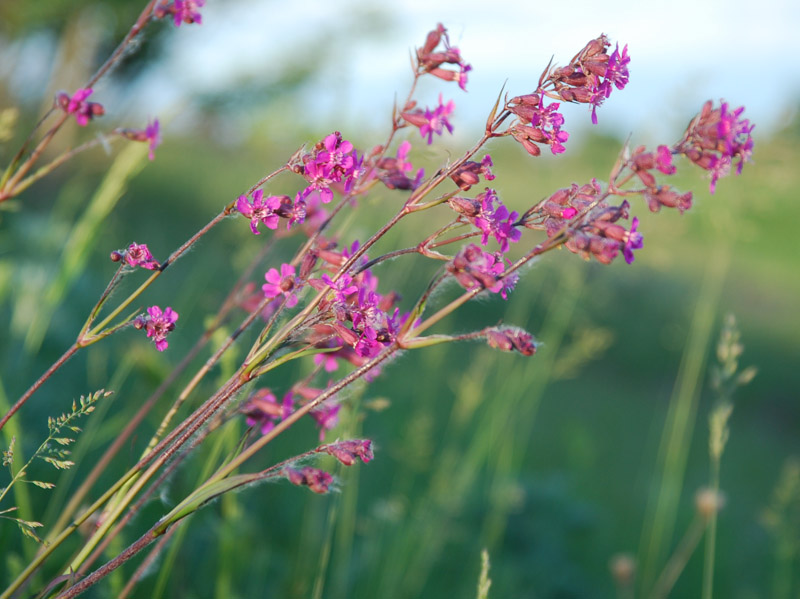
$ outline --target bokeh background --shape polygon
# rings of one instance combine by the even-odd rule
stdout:
[[[634,145],[673,142],[705,100],[725,98],[756,123],[754,160],[740,177],[722,180],[711,197],[704,174],[682,163],[677,185],[695,191],[695,207],[686,214],[639,212],[646,243],[632,266],[585,263],[567,251],[550,255],[531,267],[507,303],[495,298],[473,303],[438,330],[466,332],[503,319],[531,330],[544,343],[534,358],[497,353],[477,344],[435,347],[406,354],[370,386],[347,394],[342,425],[331,436],[367,435],[377,446],[375,462],[340,472],[340,490],[325,498],[279,483],[224,497],[192,518],[138,589],[141,597],[470,597],[475,593],[482,547],[491,553],[492,597],[614,597],[609,560],[622,551],[639,560],[637,590],[649,588],[694,515],[694,492],[709,481],[708,416],[716,398],[708,383],[724,315],[735,314],[745,347],[742,364],[758,366],[758,377],[737,392],[720,482],[728,500],[719,520],[715,589],[720,598],[796,597],[800,587],[800,331],[797,244],[800,126],[796,117],[800,72],[791,62],[800,9],[792,2],[624,3],[407,3],[208,1],[202,26],[151,25],[134,53],[94,92],[109,114],[85,130],[66,127],[53,152],[107,127],[141,127],[155,115],[162,121],[164,142],[150,164],[143,148],[95,149],[36,185],[0,211],[0,401],[7,407],[69,346],[112,271],[109,252],[138,240],[162,258],[301,145],[339,129],[362,150],[384,140],[394,97],[403,97],[410,80],[409,53],[440,20],[473,68],[467,94],[435,80],[422,84],[418,98],[433,104],[440,91],[456,100],[455,133],[429,149],[410,131],[416,161],[430,169],[471,145],[503,84],[513,94],[529,92],[552,56],[561,64],[602,31],[630,48],[631,84],[599,110],[600,124],[592,129],[585,106],[566,107],[567,153],[533,159],[511,142],[492,144],[497,190],[505,203],[520,211],[569,183],[605,179],[626,138]],[[182,316],[167,353],[160,354],[131,330],[85,350],[36,395],[3,434],[18,434],[19,451],[29,456],[46,432],[46,417],[66,410],[73,398],[102,387],[116,392],[92,419],[75,450],[77,466],[58,479],[55,491],[30,488],[23,499],[36,520],[52,524],[69,492],[135,410],[191,346],[244,266],[263,244],[240,219],[229,219],[157,282],[143,301],[175,307]],[[7,0],[0,5],[0,109],[19,106],[19,119],[0,147],[4,166],[57,91],[79,88],[126,31],[144,3],[125,1]],[[238,421],[184,468],[131,526],[128,541],[184,495],[214,451],[234,443],[244,424]],[[387,264],[378,272],[384,291],[397,286],[410,303],[435,269],[416,257]],[[365,237],[393,211],[399,196],[386,190],[364,202],[357,218],[342,220],[342,242]],[[0,523],[0,576],[5,582],[35,548],[11,523]],[[278,442],[262,459],[267,464],[313,447],[317,433],[309,421]],[[700,596],[702,547],[691,559],[672,596]],[[167,406],[162,407],[114,464],[120,471],[134,463]],[[129,171],[118,196],[99,191],[111,164]],[[198,403],[232,372],[244,343],[197,394]],[[295,240],[277,242],[261,272],[290,256]],[[309,368],[298,365],[276,375],[270,386],[282,390]],[[391,243],[416,244],[421,230],[414,224],[399,231]],[[113,596],[126,579],[119,574],[92,596]],[[293,194],[297,181],[286,178],[272,189]]]

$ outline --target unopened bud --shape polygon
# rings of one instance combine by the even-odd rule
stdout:
[[[481,213],[481,203],[471,198],[454,197],[447,200],[452,209],[458,213],[470,217],[474,217]]]
[[[521,329],[514,327],[502,327],[489,330],[486,335],[487,343],[491,347],[505,351],[511,351],[515,350],[527,356],[536,354],[536,345],[533,336],[529,333]]]

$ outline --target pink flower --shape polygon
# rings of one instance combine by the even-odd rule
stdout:
[[[309,413],[315,421],[320,430],[319,438],[321,442],[324,438],[326,431],[333,429],[338,424],[339,420],[338,414],[341,406],[337,404],[332,406],[321,406],[309,412]]]
[[[669,148],[663,144],[657,147],[656,156],[656,161],[657,169],[664,174],[669,175],[674,174],[677,169],[672,163],[672,154]]]
[[[298,301],[298,297],[292,292],[296,289],[295,284],[295,268],[289,264],[282,264],[279,273],[277,269],[272,268],[265,274],[266,284],[262,285],[262,290],[267,298],[273,298],[283,294],[288,308],[294,307]]]
[[[151,161],[154,160],[154,152],[155,150],[161,142],[160,131],[160,127],[158,119],[156,119],[147,125],[145,132],[145,137],[149,144],[149,152],[148,156]]]
[[[634,255],[632,251],[643,248],[643,237],[641,233],[637,232],[639,221],[638,217],[634,217],[632,223],[631,228],[625,237],[623,249],[623,252],[626,263],[631,264],[634,260]]]
[[[447,117],[454,111],[455,104],[451,99],[445,106],[441,93],[439,99],[439,105],[432,111],[426,108],[424,112],[419,109],[408,111],[402,113],[403,119],[410,124],[419,128],[421,136],[427,139],[428,146],[432,143],[434,133],[441,136],[445,128],[452,134],[453,128]]]
[[[153,340],[158,351],[164,351],[168,346],[166,339],[167,335],[173,331],[178,317],[178,313],[168,307],[163,311],[157,306],[153,306],[147,309],[148,316],[139,316],[134,322],[134,327],[138,329],[144,328],[147,333],[147,337]]]
[[[519,216],[516,211],[509,213],[508,209],[501,203],[493,190],[487,188],[486,192],[480,195],[475,199],[481,199],[481,210],[478,216],[472,219],[474,223],[483,233],[481,244],[487,245],[489,236],[493,235],[501,247],[501,252],[506,253],[509,248],[509,241],[517,242],[521,237],[521,232],[514,226]],[[496,199],[499,206],[495,209],[493,204]]]
[[[420,127],[420,133],[423,138],[427,136],[427,142],[429,146],[432,142],[432,138],[434,133],[441,136],[445,128],[452,134],[453,128],[447,117],[454,111],[455,103],[451,100],[445,105],[443,101],[441,93],[439,99],[439,104],[433,112],[426,108],[425,115],[427,122]]]
[[[315,145],[314,152],[306,154],[302,157],[303,166],[301,171],[303,175],[310,184],[302,192],[301,197],[306,200],[313,191],[317,191],[322,203],[329,203],[333,198],[332,186],[336,186],[345,193],[349,193],[357,179],[363,173],[362,164],[363,160],[358,158],[358,155],[351,142],[343,139],[341,133],[334,132]]]
[[[314,356],[314,363],[318,366],[322,365],[326,372],[332,372],[337,370],[339,365],[337,360],[335,356],[330,353],[321,353]]]
[[[77,122],[79,126],[86,126],[91,119],[104,114],[104,109],[101,104],[93,102],[87,102],[86,100],[94,91],[90,88],[78,89],[71,97],[67,94],[62,92],[58,95],[57,100],[60,107],[69,114],[74,114]]]
[[[710,192],[714,193],[718,179],[729,175],[734,159],[738,159],[736,173],[741,174],[744,163],[751,159],[753,147],[753,140],[751,134],[753,128],[748,119],[741,118],[744,106],[731,111],[727,102],[722,102],[720,107],[715,109],[711,101],[707,101],[699,114],[690,124],[682,140],[674,149],[674,153],[682,153],[694,163],[711,173]]]
[[[281,403],[279,404],[274,394],[268,389],[260,389],[254,393],[244,406],[243,410],[247,417],[246,422],[249,427],[258,426],[262,435],[269,433],[275,426],[277,422],[289,416],[293,411],[293,396],[291,392],[286,395]]]
[[[159,267],[159,263],[155,261],[146,244],[138,244],[134,242],[129,245],[126,251],[120,252],[124,257],[125,262],[130,266],[134,267],[138,266],[148,270],[157,270]]]
[[[281,206],[281,196],[269,196],[264,198],[263,190],[259,189],[254,192],[252,201],[251,203],[245,195],[239,196],[236,205],[236,209],[251,221],[251,230],[256,236],[260,233],[257,227],[260,220],[266,227],[273,230],[277,228],[279,220],[279,216],[276,212]]]
[[[469,244],[461,249],[447,266],[447,270],[454,276],[461,286],[468,290],[478,287],[484,288],[494,293],[501,293],[503,298],[507,299],[507,291],[513,288],[519,277],[514,273],[504,277],[505,266],[502,259],[495,255],[484,251],[479,247],[473,244]]]

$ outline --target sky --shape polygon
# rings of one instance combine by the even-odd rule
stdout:
[[[455,137],[474,138],[503,86],[512,96],[531,92],[548,61],[564,65],[585,43],[603,33],[620,46],[627,44],[631,58],[629,87],[614,93],[599,111],[598,131],[622,137],[633,135],[636,143],[672,143],[707,99],[728,101],[733,107],[746,106],[745,116],[756,124],[755,141],[787,123],[800,103],[800,69],[794,56],[800,24],[800,3],[796,0],[677,0],[655,2],[647,0],[562,0],[491,3],[484,1],[405,0],[397,3],[356,0],[281,2],[270,0],[207,0],[201,25],[184,25],[167,33],[165,52],[121,98],[108,88],[106,102],[142,118],[159,116],[175,132],[192,125],[191,99],[198,94],[228,94],[253,85],[265,88],[293,69],[314,68],[311,84],[292,106],[292,118],[302,118],[308,127],[324,130],[387,126],[395,97],[404,97],[411,81],[410,55],[439,21],[448,28],[451,41],[472,66],[467,93],[437,80],[425,82],[419,89],[419,103],[435,106],[439,92],[456,102]],[[13,68],[12,84],[39,94],[57,44],[34,34],[12,60],[0,61],[0,75]],[[566,130],[575,131],[590,126],[587,106],[565,106]],[[238,123],[245,135],[248,122]]]
[[[423,42],[426,33],[440,21],[448,28],[452,44],[459,47],[464,58],[473,66],[467,93],[438,81],[421,90],[421,102],[435,104],[439,92],[455,100],[463,128],[471,129],[483,122],[504,83],[512,95],[531,92],[552,55],[555,64],[564,64],[588,41],[601,33],[629,48],[631,80],[624,92],[615,93],[599,111],[600,128],[626,135],[636,132],[645,137],[681,134],[686,123],[707,99],[724,99],[736,106],[744,105],[759,137],[786,123],[800,102],[800,68],[793,57],[800,25],[800,2],[785,0],[696,0],[599,2],[595,0],[490,3],[476,1],[406,0],[402,3],[341,1],[267,2],[260,0],[207,0],[202,27],[184,26],[171,37],[166,59],[141,85],[160,91],[165,106],[181,101],[186,88],[207,92],[234,88],[243,81],[270,81],[289,61],[318,59],[320,68],[305,102],[304,118],[316,126],[333,129],[348,123],[375,125],[386,123],[395,95],[404,97],[410,81],[409,53]],[[566,108],[567,123],[588,124],[588,110],[584,105]]]

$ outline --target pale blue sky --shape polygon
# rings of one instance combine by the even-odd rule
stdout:
[[[404,93],[409,81],[409,51],[424,40],[425,33],[441,20],[449,29],[452,41],[473,66],[467,95],[453,86],[430,86],[424,90],[432,103],[440,89],[456,100],[460,118],[469,129],[486,114],[506,78],[511,94],[530,92],[552,53],[557,63],[564,63],[590,39],[603,32],[628,47],[632,58],[630,88],[612,97],[599,113],[600,125],[645,136],[679,133],[689,116],[709,98],[747,106],[746,114],[764,133],[785,122],[800,97],[800,68],[794,58],[800,26],[800,2],[789,0],[711,0],[674,0],[670,2],[576,0],[569,2],[503,2],[408,0],[398,4],[343,0],[338,2],[312,1],[284,3],[255,0],[207,1],[203,27],[181,27],[172,38],[167,61],[152,76],[151,84],[170,91],[161,97],[165,106],[179,99],[181,89],[218,90],[246,77],[269,80],[281,60],[302,50],[323,34],[346,40],[345,45],[330,48],[335,60],[324,65],[317,77],[313,97],[307,97],[309,121],[326,129],[358,121],[374,124],[384,123],[395,92]],[[363,32],[365,16],[378,11],[391,27],[375,37]],[[585,107],[577,105],[567,115],[568,121],[588,123]],[[337,82],[344,84],[331,93]]]
[[[404,95],[410,80],[409,54],[439,21],[448,27],[452,42],[473,67],[467,92],[434,80],[420,88],[420,103],[435,103],[439,91],[456,101],[456,135],[472,139],[505,81],[511,95],[530,92],[551,56],[562,65],[590,39],[603,32],[613,40],[629,44],[631,80],[627,90],[616,92],[599,111],[600,129],[645,142],[671,142],[706,99],[725,99],[735,106],[746,105],[746,114],[756,125],[756,139],[787,122],[800,101],[800,67],[794,57],[800,25],[799,0],[708,0],[636,1],[560,0],[492,3],[483,1],[406,0],[401,3],[355,0],[284,2],[261,0],[206,0],[203,26],[183,26],[168,33],[165,52],[131,93],[115,97],[114,87],[98,90],[112,109],[133,119],[163,116],[174,133],[193,122],[188,100],[198,93],[235,90],[244,80],[269,85],[287,61],[318,60],[320,66],[307,93],[299,101],[304,117],[314,129],[346,131],[358,125],[385,126],[395,94]],[[12,69],[12,83],[26,99],[39,98],[53,61],[54,40],[35,35],[16,50],[16,58],[0,65],[0,74]],[[565,108],[568,132],[589,124],[588,111],[584,105]]]

